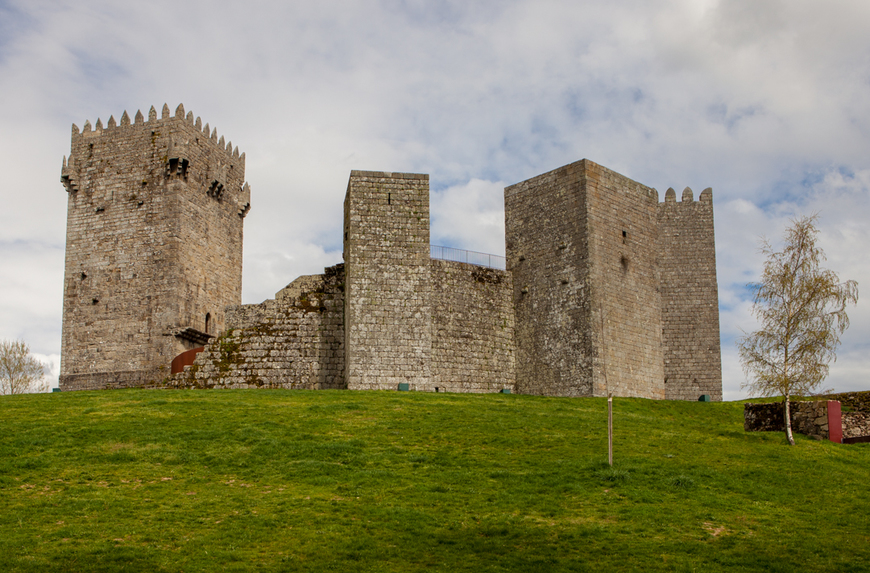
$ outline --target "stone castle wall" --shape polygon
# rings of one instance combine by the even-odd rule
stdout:
[[[506,188],[505,197],[507,264],[513,278],[516,315],[517,391],[566,396],[604,396],[610,394],[665,399],[668,370],[678,374],[671,383],[672,389],[683,388],[686,378],[702,380],[701,393],[690,387],[678,396],[692,400],[706,392],[721,400],[721,374],[712,218],[708,194],[697,208],[659,204],[656,191],[585,159]],[[699,246],[687,248],[673,238],[675,228],[684,229]],[[693,355],[702,346],[706,354],[700,359]],[[667,332],[670,347],[663,340],[663,329]],[[671,237],[660,243],[663,231]],[[702,277],[692,275],[697,265]],[[707,305],[696,314],[696,305]]]
[[[718,295],[715,261],[715,249],[712,192],[708,188],[700,194],[698,201],[693,201],[692,189],[686,188],[679,203],[673,189],[669,189],[658,209],[659,243],[659,263],[662,305],[663,340],[665,375],[665,394],[667,399],[696,400],[700,395],[709,394],[713,400],[722,400],[721,357],[719,330]]]
[[[259,304],[235,306],[227,309],[228,330],[207,345],[185,372],[172,377],[168,385],[174,387],[225,388],[346,389],[344,339],[345,279],[344,264],[326,269],[325,275],[302,276],[277,294],[276,298]],[[510,275],[504,271],[456,262],[431,260],[432,323],[431,388],[421,387],[417,389],[447,392],[494,392],[514,389],[514,370],[513,339],[514,321]]]
[[[352,171],[346,193],[344,252],[347,285],[345,311],[346,382],[349,389],[396,389],[401,382],[416,390],[431,390],[432,314],[430,298],[429,184],[428,175],[358,171]]]
[[[516,316],[516,392],[521,393],[566,396],[592,396],[594,350],[591,328],[591,284],[588,265],[589,247],[586,228],[587,210],[581,178],[582,165],[575,163],[505,188],[506,246],[507,268],[513,279],[513,300]]]
[[[193,366],[173,377],[169,384],[176,387],[226,388],[340,389],[346,387],[344,376],[344,265],[327,268],[323,275],[301,277],[276,294],[276,298],[257,304],[234,306],[227,309],[228,329],[212,342],[197,356]]]
[[[478,392],[501,391],[563,396],[630,396],[693,399],[703,393],[722,399],[712,205],[709,191],[677,204],[672,190],[659,205],[656,191],[585,159],[505,188],[507,271],[430,259],[428,174],[351,171],[345,200],[344,263],[320,275],[299,278],[268,302],[241,306],[242,231],[251,193],[244,181],[245,157],[180,105],[172,117],[166,105],[159,120],[153,107],[146,122],[142,114],[73,129],[70,158],[64,162],[61,178],[69,197],[61,376],[62,390],[150,385],[168,378],[170,361],[183,351],[207,345],[188,369],[170,380],[175,386],[391,389],[406,385],[413,390]]]
[[[515,387],[514,327],[513,290],[509,272],[463,263],[431,259],[432,352],[431,357],[432,386],[438,391],[459,392],[496,392],[506,389],[513,391]]]
[[[664,367],[661,339],[661,305],[657,267],[657,223],[656,219],[657,197],[654,190],[585,159],[581,163],[587,210],[587,238],[589,245],[591,328],[597,349],[593,377],[593,396],[615,395],[664,399]]]
[[[147,122],[139,112],[132,122],[125,112],[118,125],[112,117],[104,127],[99,119],[93,129],[88,121],[81,132],[73,125],[70,159],[65,158],[61,178],[68,193],[68,209],[60,386],[63,390],[137,386],[165,378],[172,357],[207,340],[206,331],[218,332],[224,328],[224,307],[241,302],[242,221],[249,205],[249,190],[244,184],[244,156],[189,114],[180,105],[173,118],[165,105],[160,120],[152,107]]]

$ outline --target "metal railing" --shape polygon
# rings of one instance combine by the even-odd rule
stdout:
[[[506,258],[501,256],[441,246],[430,245],[430,257],[434,259],[466,263],[502,270],[506,270]]]

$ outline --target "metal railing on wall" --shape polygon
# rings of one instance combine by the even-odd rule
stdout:
[[[430,245],[430,257],[434,259],[466,263],[502,270],[506,270],[506,258],[502,256],[434,245]]]

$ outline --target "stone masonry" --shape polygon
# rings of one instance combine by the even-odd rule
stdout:
[[[200,346],[225,327],[225,307],[241,302],[242,224],[249,207],[250,191],[244,180],[245,156],[206,125],[179,105],[173,118],[165,105],[160,119],[152,106],[147,122],[139,111],[132,122],[125,111],[118,125],[112,116],[105,125],[85,123],[82,131],[73,125],[70,159],[64,158],[61,179],[68,193],[68,209],[60,386],[64,390],[138,386],[166,378],[171,358],[187,349]]]
[[[423,390],[432,387],[431,359],[432,345],[431,275],[429,261],[429,175],[351,171],[345,202],[344,251],[347,288],[345,322],[347,387],[351,389],[395,389],[399,383],[408,383],[411,389]]]
[[[327,269],[324,275],[300,277],[267,302],[228,308],[227,331],[207,346],[186,371],[173,377],[169,385],[176,387],[396,389],[401,383],[416,391],[491,392],[514,389],[514,315],[511,300],[511,277],[506,271],[429,258],[428,178],[422,175],[355,171],[351,175],[346,204],[345,264]]]
[[[679,204],[670,189],[661,204],[656,191],[585,159],[505,188],[507,271],[429,257],[429,175],[352,170],[345,199],[343,264],[326,269],[323,275],[300,277],[262,304],[240,306],[242,225],[251,194],[244,180],[244,156],[180,106],[172,118],[166,105],[159,120],[152,107],[147,123],[140,113],[132,124],[125,112],[120,125],[73,127],[72,150],[61,176],[69,194],[61,388],[67,390],[167,384],[176,387],[238,388],[375,389],[464,392],[513,392],[565,396],[631,396],[694,400],[704,393],[722,399],[711,191],[705,189],[697,203],[687,188]],[[180,352],[205,345],[190,367],[170,378],[168,364]]]
[[[172,379],[169,384],[176,387],[229,388],[339,389],[347,387],[344,381],[344,264],[327,268],[323,275],[300,277],[276,294],[275,298],[259,304],[233,306],[227,308],[227,330],[214,340],[198,355],[194,365]]]
[[[666,398],[693,400],[706,393],[716,400],[722,400],[721,361],[719,333],[718,294],[715,263],[715,246],[713,224],[712,190],[708,188],[701,192],[698,201],[694,201],[691,189],[685,188],[678,203],[674,189],[668,189],[663,203],[658,205],[659,280],[662,303],[662,337],[664,356]]]
[[[820,439],[830,439],[830,424],[833,415],[835,425],[838,417],[844,443],[870,442],[870,392],[853,392],[824,396],[824,400],[800,400],[791,402],[790,409],[793,431]],[[784,404],[780,402],[750,403],[744,404],[744,431],[784,431]]]
[[[671,188],[661,204],[656,191],[585,159],[506,188],[505,197],[507,265],[513,277],[516,316],[517,388],[519,392],[567,396],[628,396],[694,400],[704,393],[721,401],[721,366],[711,191],[705,190],[696,204],[688,188],[678,204]]]

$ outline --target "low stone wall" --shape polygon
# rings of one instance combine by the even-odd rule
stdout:
[[[505,389],[514,390],[515,379],[513,288],[509,272],[470,264],[432,259],[431,264],[432,350],[431,357],[432,386],[440,391],[457,392],[495,392]]]
[[[344,265],[339,265],[325,269],[325,275],[302,276],[277,294],[276,298],[259,304],[234,306],[227,309],[227,331],[209,343],[185,371],[172,377],[169,382],[170,387],[234,388],[337,389],[346,387],[344,376],[344,323],[343,316],[344,294]]]
[[[828,401],[804,401],[802,402],[791,402],[792,431],[820,439],[829,439],[828,409]],[[745,403],[744,408],[744,431],[785,431],[783,408],[783,402],[773,402],[771,403]]]
[[[861,392],[854,392],[831,394],[822,397],[827,400],[835,400],[840,402],[844,412],[863,412],[870,413],[870,391],[863,391]]]
[[[843,440],[857,438],[870,437],[870,412],[845,412],[842,414],[843,436]]]
[[[791,406],[793,431],[822,439],[832,439],[838,441],[838,428],[829,428],[828,406],[829,402],[843,406],[838,400],[792,401]],[[840,414],[841,436],[843,441],[866,441],[857,439],[866,437],[870,442],[870,392],[859,392],[826,396],[826,398],[843,397],[854,411],[844,411]],[[784,431],[783,408],[782,402],[757,404],[747,403],[744,407],[744,430],[749,431]],[[836,415],[835,409],[831,415]]]
[[[147,387],[157,376],[148,371],[138,370],[129,371],[117,371],[88,373],[68,375],[61,375],[59,386],[63,391],[72,391],[114,389],[136,388]]]

